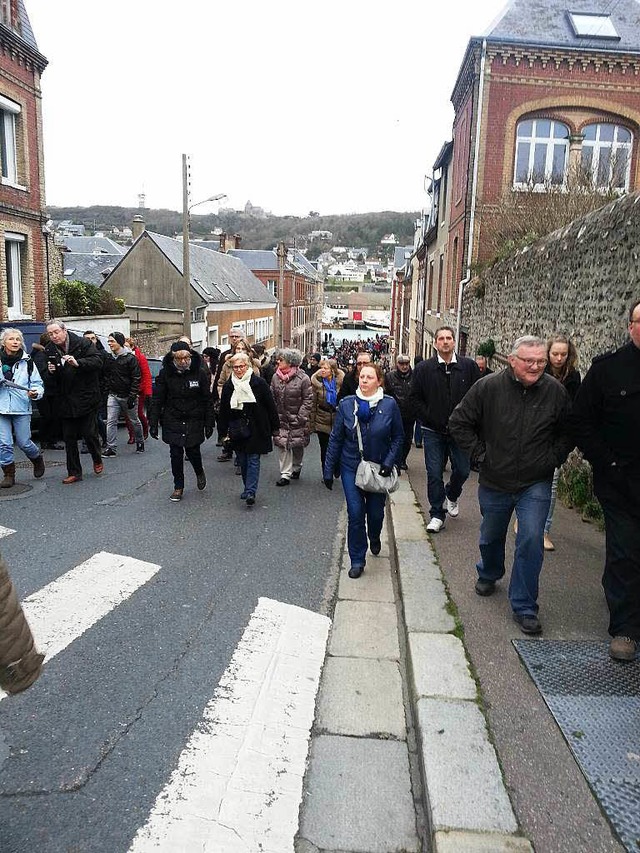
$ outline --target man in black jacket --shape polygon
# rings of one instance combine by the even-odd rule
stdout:
[[[145,450],[143,430],[137,411],[137,401],[141,378],[140,366],[137,359],[130,349],[124,346],[125,338],[121,332],[115,331],[110,334],[107,342],[112,356],[106,363],[106,381],[108,390],[107,409],[107,448],[102,455],[108,458],[117,456],[117,425],[120,414],[128,416],[133,427],[136,443],[136,452],[141,453]]]
[[[435,346],[437,353],[434,357],[420,362],[414,370],[411,391],[411,400],[415,417],[421,422],[427,477],[427,492],[430,505],[430,521],[426,529],[434,534],[443,528],[447,512],[453,518],[459,514],[458,500],[470,471],[469,456],[458,447],[449,434],[448,423],[450,414],[480,376],[479,370],[474,360],[456,354],[454,332],[450,326],[442,326],[435,331]],[[448,484],[444,485],[443,474],[447,456],[451,462],[451,474]]]
[[[402,419],[405,438],[403,445],[402,461],[400,466],[402,470],[408,470],[406,462],[413,440],[415,418],[410,400],[411,383],[413,373],[408,355],[399,354],[396,359],[396,368],[388,372],[385,377],[384,392],[395,399],[399,407]]]
[[[346,373],[337,396],[338,403],[344,398],[355,394],[359,386],[359,377],[360,371],[363,365],[372,363],[371,355],[365,351],[361,351],[357,353],[356,362],[352,370]]]
[[[635,658],[640,635],[640,301],[636,301],[629,310],[628,327],[631,340],[616,351],[596,358],[586,375],[575,399],[571,420],[576,444],[593,466],[594,491],[603,509],[606,533],[606,555],[602,582],[610,614],[609,633],[612,638],[609,653],[616,660],[629,661]]]
[[[505,575],[505,539],[512,514],[515,509],[518,525],[509,594],[514,620],[525,634],[540,634],[541,628],[538,618],[538,583],[544,555],[543,534],[551,498],[551,488],[554,470],[565,461],[571,446],[568,436],[568,395],[560,382],[544,372],[548,360],[545,341],[532,336],[523,336],[515,341],[506,370],[484,378],[471,389],[449,418],[449,429],[458,446],[480,466],[478,496],[482,517],[480,532],[480,560],[477,565],[478,579],[474,589],[479,596],[489,596],[495,591],[496,582]]]
[[[47,391],[51,396],[55,413],[62,421],[63,438],[65,445],[68,476],[63,480],[63,484],[71,484],[82,480],[82,470],[77,442],[80,437],[84,438],[92,458],[95,474],[101,474],[103,467],[96,425],[96,416],[100,400],[99,375],[102,361],[93,343],[87,339],[68,332],[62,320],[51,320],[47,326],[50,341],[45,347],[47,370],[43,377]]]

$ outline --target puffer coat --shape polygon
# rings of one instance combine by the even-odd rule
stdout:
[[[215,420],[213,400],[210,390],[210,374],[204,369],[200,355],[192,351],[190,368],[184,372],[179,372],[174,365],[172,354],[168,353],[163,359],[163,365],[156,380],[155,390],[152,398],[149,419],[150,431],[158,428],[158,422],[162,422],[162,438],[165,443],[186,447],[202,444],[205,439],[204,432],[205,427],[213,428]]]
[[[310,433],[309,420],[313,402],[313,392],[310,379],[302,370],[298,369],[294,375],[285,383],[276,372],[273,377],[271,384],[271,390],[275,401],[280,423],[279,430],[274,436],[274,444],[279,448],[285,449],[302,448],[308,445],[310,441]]]
[[[320,372],[316,371],[310,378],[314,396],[310,417],[310,432],[330,434],[335,420],[337,408],[329,406],[326,401],[326,389]],[[345,374],[339,369],[335,378],[337,391],[339,394]]]
[[[18,693],[32,685],[41,673],[44,655],[37,652],[33,637],[11,579],[4,559],[0,555],[0,687],[10,694]]]

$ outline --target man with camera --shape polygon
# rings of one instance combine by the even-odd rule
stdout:
[[[67,330],[63,321],[55,319],[46,324],[50,341],[45,347],[47,370],[43,378],[47,392],[51,394],[54,412],[62,420],[62,432],[65,445],[68,476],[63,480],[63,484],[72,484],[82,480],[82,470],[77,442],[79,438],[84,438],[93,460],[93,469],[96,474],[102,473],[103,467],[96,425],[96,416],[100,400],[99,376],[102,365],[101,358],[92,342]]]
[[[142,425],[138,416],[137,405],[141,379],[141,371],[136,355],[125,345],[125,337],[121,332],[115,331],[109,335],[107,342],[112,356],[106,363],[106,379],[108,391],[107,408],[107,448],[102,455],[107,458],[116,457],[118,419],[121,413],[129,418],[134,431],[137,452],[142,453],[145,449]]]

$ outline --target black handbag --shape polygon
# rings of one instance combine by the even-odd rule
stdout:
[[[244,416],[229,421],[228,430],[229,439],[232,445],[240,444],[251,438],[252,432],[251,424],[249,420],[246,416]]]

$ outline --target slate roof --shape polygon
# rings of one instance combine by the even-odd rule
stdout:
[[[410,258],[414,251],[413,245],[409,246],[399,247],[395,247],[394,258],[394,268],[398,269],[402,269],[405,265],[408,259]]]
[[[197,246],[211,250],[216,251],[220,251],[220,240],[191,240],[190,243]]]
[[[317,268],[313,266],[303,253],[296,249],[290,249],[288,252],[288,263],[298,268],[298,271],[310,278],[317,280],[323,278],[319,274]]]
[[[195,245],[190,242],[190,256],[189,261],[191,285],[206,303],[241,302],[266,302],[276,304],[278,299],[273,297],[242,261],[237,258]],[[181,275],[183,270],[183,242],[146,230],[139,239],[150,238]]]
[[[63,255],[63,278],[69,281],[81,281],[101,287],[106,276],[122,258],[122,254],[93,254],[68,252]]]
[[[483,37],[491,41],[503,41],[533,45],[611,50],[618,52],[640,52],[640,3],[636,0],[562,0],[511,0],[486,31]],[[620,38],[618,39],[576,36],[568,16],[569,12],[585,14],[589,13],[609,16]]]
[[[128,248],[123,246],[106,237],[84,236],[65,236],[60,238],[62,245],[66,247],[71,253],[96,254],[102,253],[116,255],[124,255]]]
[[[227,254],[239,259],[251,270],[271,270],[278,271],[279,268],[277,254],[272,250],[254,250],[232,249]]]

